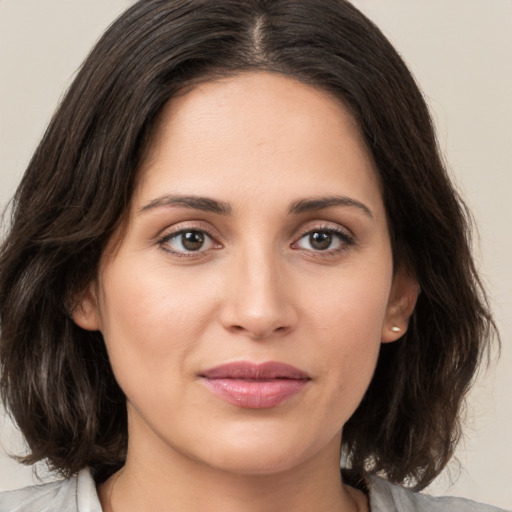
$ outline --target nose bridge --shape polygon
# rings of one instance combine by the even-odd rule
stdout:
[[[225,300],[223,315],[223,322],[226,328],[233,331],[242,332],[254,338],[263,338],[277,332],[284,333],[293,328],[296,317],[293,306],[289,300],[281,262],[277,254],[269,244],[249,244],[243,249],[239,250],[234,258],[232,269],[232,273]]]

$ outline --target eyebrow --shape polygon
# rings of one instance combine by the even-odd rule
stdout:
[[[336,206],[354,207],[360,209],[367,216],[373,220],[374,216],[370,208],[363,203],[355,199],[349,197],[336,195],[334,196],[330,196],[300,200],[292,204],[290,208],[290,213],[297,214],[320,210]]]
[[[140,208],[139,213],[142,213],[156,208],[169,206],[174,207],[182,207],[226,215],[231,214],[231,206],[227,203],[209,198],[190,195],[177,195],[167,194],[152,200],[144,206]]]
[[[139,214],[159,207],[181,207],[225,215],[229,215],[232,211],[231,204],[206,197],[190,195],[179,195],[167,194],[154,199],[139,209]],[[304,199],[294,202],[289,209],[289,213],[295,215],[324,209],[336,206],[354,207],[360,209],[364,214],[370,218],[374,218],[373,214],[369,208],[363,203],[355,199],[349,197],[336,195],[316,198]]]

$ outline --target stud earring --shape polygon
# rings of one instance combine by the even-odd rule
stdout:
[[[401,332],[401,329],[397,326],[395,325],[391,327],[391,331],[396,333]]]

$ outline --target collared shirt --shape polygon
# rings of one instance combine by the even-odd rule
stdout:
[[[96,489],[95,483],[88,469],[84,469],[69,479],[27,487],[15,490],[0,492],[0,512],[102,512],[102,510]],[[505,510],[461,498],[449,497],[432,497],[424,494],[412,492],[411,490],[392,484],[379,477],[369,477],[369,497],[371,512],[506,512]]]

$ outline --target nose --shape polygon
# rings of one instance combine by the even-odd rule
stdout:
[[[275,336],[282,336],[294,330],[298,321],[297,309],[294,303],[291,284],[277,261],[278,257],[270,253],[240,257],[230,268],[224,291],[224,298],[221,310],[221,321],[224,327],[231,332],[242,334],[254,339],[263,339]]]

